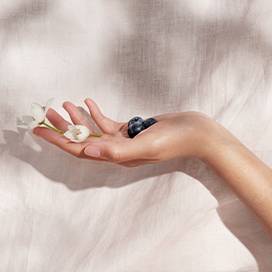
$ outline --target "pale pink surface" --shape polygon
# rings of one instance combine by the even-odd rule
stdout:
[[[49,97],[55,97],[56,108],[60,109],[61,102],[68,99],[81,104],[86,96],[96,100],[109,117],[122,121],[139,114],[147,117],[164,112],[190,110],[199,110],[214,117],[231,131],[261,158],[271,165],[272,161],[271,140],[272,133],[271,118],[272,101],[270,63],[272,43],[271,19],[272,5],[269,1],[230,1],[206,0],[201,2],[192,0],[170,1],[155,0],[93,1],[35,0],[3,0],[0,7],[1,28],[0,101],[1,148],[0,159],[0,223],[0,262],[2,271],[93,271],[97,272],[114,271],[200,271],[272,271],[272,240],[266,236],[257,220],[217,177],[202,163],[192,160],[184,162],[177,160],[163,164],[130,169],[87,161],[80,161],[37,139],[33,140],[16,129],[16,117],[27,113],[32,102],[44,103]]]

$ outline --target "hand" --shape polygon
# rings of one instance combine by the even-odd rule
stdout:
[[[34,133],[67,152],[77,157],[87,159],[107,161],[127,166],[137,166],[141,164],[152,163],[167,160],[178,157],[188,157],[192,156],[203,157],[207,147],[209,130],[214,121],[208,117],[198,112],[172,113],[155,116],[158,122],[142,132],[132,139],[128,137],[127,130],[127,122],[116,122],[103,115],[96,103],[90,99],[86,99],[85,103],[89,109],[90,115],[102,132],[102,137],[89,137],[84,143],[73,143],[63,136],[49,129],[40,127],[34,129]],[[62,105],[68,113],[73,123],[89,126],[89,122],[87,121],[79,108],[70,102],[66,102]],[[65,131],[70,123],[51,108],[47,113],[48,120],[58,129]]]
[[[35,128],[34,133],[64,150],[80,158],[108,161],[127,166],[135,166],[148,163],[153,163],[178,157],[186,157],[195,156],[207,162],[236,192],[241,199],[245,201],[266,224],[272,231],[272,197],[272,170],[261,161],[241,143],[233,135],[220,125],[205,115],[195,112],[173,113],[154,116],[159,121],[145,130],[132,139],[127,136],[127,122],[115,122],[102,114],[99,108],[93,100],[88,99],[84,100],[90,111],[90,115],[103,133],[100,138],[90,137],[83,143],[74,143],[55,131],[42,127]],[[88,122],[78,107],[69,102],[65,102],[63,106],[70,116],[73,123],[88,126]],[[56,111],[50,109],[47,114],[49,121],[58,129],[65,131],[70,123],[62,118]]]

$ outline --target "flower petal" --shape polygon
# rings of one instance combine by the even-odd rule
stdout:
[[[37,103],[33,103],[31,106],[31,111],[33,119],[34,119],[39,123],[44,121],[45,117],[45,112],[43,107]]]
[[[68,129],[63,135],[72,141],[77,143],[85,141],[89,136],[90,134],[90,130],[86,127],[82,125],[70,125],[69,124]]]
[[[66,131],[64,134],[65,137],[67,138],[71,141],[77,143],[82,142],[76,138],[74,134],[70,131]]]
[[[45,108],[44,112],[45,110],[45,115],[49,109],[52,105],[54,100],[54,98],[50,98],[47,102]]]
[[[90,134],[90,130],[86,127],[82,125],[78,125],[76,126],[78,130],[79,129],[81,133],[77,135],[77,139],[81,142],[85,141],[89,136]]]
[[[75,138],[73,133],[69,130],[67,130],[64,134],[65,137],[71,140],[74,140]]]
[[[38,122],[35,120],[32,121],[32,122],[28,124],[28,128],[30,129],[34,129],[35,127],[39,126],[39,122]]]
[[[71,131],[75,131],[76,129],[75,125],[68,125],[68,130]]]

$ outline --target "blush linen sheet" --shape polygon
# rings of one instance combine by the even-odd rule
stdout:
[[[272,3],[268,0],[201,0],[92,0],[1,0],[0,9],[0,204],[0,271],[7,272],[90,272],[181,272],[241,272],[272,272],[272,241],[256,217],[209,167],[197,160],[177,160],[134,168],[119,167],[112,164],[78,160],[16,126],[17,117],[28,114],[31,102],[45,103],[49,97],[55,97],[54,108],[67,117],[61,106],[66,99],[82,106],[84,98],[91,97],[101,106],[105,114],[116,120],[125,121],[136,115],[147,117],[166,112],[195,110],[209,114],[233,133],[267,164],[272,165],[272,77],[271,68],[272,46]]]

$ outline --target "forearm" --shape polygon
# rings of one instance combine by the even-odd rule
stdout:
[[[272,230],[272,170],[259,159],[234,137],[223,128],[220,128],[220,133],[212,133],[210,144],[207,147],[206,156],[204,160],[229,184],[241,199],[252,208],[259,217],[263,220],[270,230]]]
[[[56,145],[65,151],[79,158],[100,160],[112,162],[126,166],[137,166],[142,164],[151,163],[172,159],[178,157],[191,157],[196,156],[205,161],[213,167],[237,193],[263,220],[272,231],[272,170],[257,158],[232,135],[225,129],[206,115],[196,112],[172,113],[160,115],[155,117],[158,122],[136,136],[133,140],[128,137],[128,124],[117,122],[103,115],[97,104],[92,99],[86,99],[85,102],[90,111],[91,117],[100,129],[102,133],[101,137],[89,137],[82,143],[73,143],[57,131],[67,131],[69,122],[52,109],[46,113],[46,116],[57,132],[47,128],[37,127],[33,132],[51,143]],[[88,127],[89,123],[83,117],[77,106],[69,102],[65,102],[64,107],[74,124],[80,124]]]

